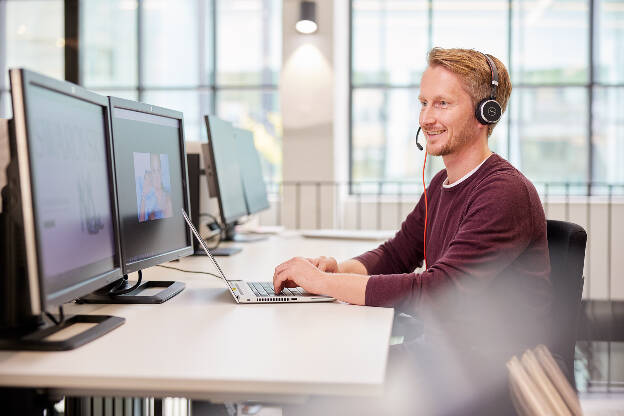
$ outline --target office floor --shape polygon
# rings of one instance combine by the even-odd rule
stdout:
[[[585,416],[620,416],[624,415],[624,391],[619,392],[603,393],[581,393],[579,394],[582,407]]]
[[[577,346],[575,368],[580,400],[585,416],[624,416],[624,342],[596,342],[586,343],[578,342]]]

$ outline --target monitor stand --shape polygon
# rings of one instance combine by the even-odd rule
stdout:
[[[247,243],[260,241],[268,239],[268,236],[264,235],[244,234],[236,232],[235,228],[237,224],[235,220],[235,222],[227,225],[225,232],[225,236],[223,241],[229,241]]]
[[[239,247],[219,247],[208,250],[212,256],[230,256],[239,253],[243,249]],[[197,249],[193,255],[198,256],[207,256],[203,249]]]
[[[141,283],[142,279],[142,271],[138,270],[139,278],[137,282],[132,282],[128,281],[128,276],[124,274],[123,281],[114,283],[111,289],[111,285],[90,294],[80,299],[79,302],[85,303],[112,304],[159,304],[164,302],[181,292],[185,288],[185,284],[181,282],[171,281],[148,281]]]
[[[209,251],[212,256],[231,256],[240,252],[242,248],[234,246],[232,247],[221,247],[209,248]],[[224,236],[222,237],[221,242],[226,241],[228,242],[237,241],[236,236],[234,229],[236,222],[234,222],[226,227],[225,231],[222,231]],[[193,244],[196,246],[195,251],[193,255],[198,256],[206,256],[206,254],[198,243]]]
[[[56,324],[42,327],[38,325],[43,322],[43,318],[39,316],[37,325],[26,328],[11,329],[0,332],[0,350],[56,351],[65,351],[75,349],[100,337],[125,323],[125,318],[106,315],[74,315],[67,319],[62,319]],[[65,339],[54,336],[74,325],[88,325],[88,328]]]
[[[256,242],[261,241],[268,239],[267,235],[252,234],[234,233],[232,241],[244,243]]]

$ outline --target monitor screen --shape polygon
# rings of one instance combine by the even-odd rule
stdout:
[[[124,273],[128,273],[187,255],[192,254],[190,234],[181,214],[182,209],[189,213],[186,159],[183,138],[182,113],[111,97],[113,139],[120,219],[121,225],[120,230]]]
[[[222,120],[214,116],[206,116],[206,123],[208,134],[211,162],[216,180],[216,185],[222,221],[226,225],[232,223],[247,214],[247,210],[234,135],[234,128],[231,123]]]
[[[243,182],[244,192],[248,214],[253,214],[269,208],[266,186],[263,177],[259,155],[254,144],[253,133],[246,129],[235,128],[235,140],[237,153]]]
[[[25,222],[31,217],[34,230],[33,244],[36,248],[38,279],[43,290],[43,308],[58,305],[91,292],[121,277],[117,234],[117,223],[109,130],[107,99],[69,83],[55,80],[25,70],[11,70],[11,78],[19,165],[28,160],[28,173],[20,168],[20,185],[22,193],[30,191],[32,205],[22,202]],[[25,152],[28,159],[21,158]]]

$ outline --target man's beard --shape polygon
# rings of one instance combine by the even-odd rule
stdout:
[[[450,154],[454,152],[466,144],[469,136],[468,127],[470,120],[468,120],[456,131],[459,132],[455,134],[437,151],[429,151],[428,153],[433,156],[445,156]]]

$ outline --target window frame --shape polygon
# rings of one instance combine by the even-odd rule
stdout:
[[[587,96],[585,142],[587,146],[585,196],[599,195],[595,191],[596,187],[605,186],[620,187],[619,183],[595,181],[593,140],[594,136],[593,126],[595,121],[594,112],[596,97],[595,92],[602,88],[619,88],[624,87],[624,83],[606,83],[597,81],[594,67],[600,63],[597,55],[596,36],[598,30],[596,12],[600,2],[596,0],[587,0],[588,10],[588,53],[586,58],[588,65],[588,78],[586,82],[576,84],[565,82],[543,84],[533,83],[514,83],[514,91],[536,88],[540,86],[562,88],[570,87],[577,88],[582,87],[586,89]],[[406,84],[402,85],[385,83],[362,83],[354,84],[354,0],[349,0],[348,29],[349,33],[348,50],[349,55],[348,74],[349,89],[348,100],[348,169],[349,193],[354,194],[354,129],[354,94],[356,90],[371,88],[382,90],[419,88],[419,84]],[[507,53],[509,57],[508,69],[513,79],[513,23],[515,10],[514,5],[519,0],[507,0]],[[433,18],[434,0],[427,0],[428,11],[427,22],[427,42],[429,51],[432,47],[433,29]],[[505,157],[509,158],[512,136],[512,122],[507,122],[506,127],[506,134],[507,144]],[[376,178],[380,182],[396,182],[396,180],[381,178]],[[405,182],[413,182],[415,178],[405,178]],[[507,107],[512,107],[510,102]]]

